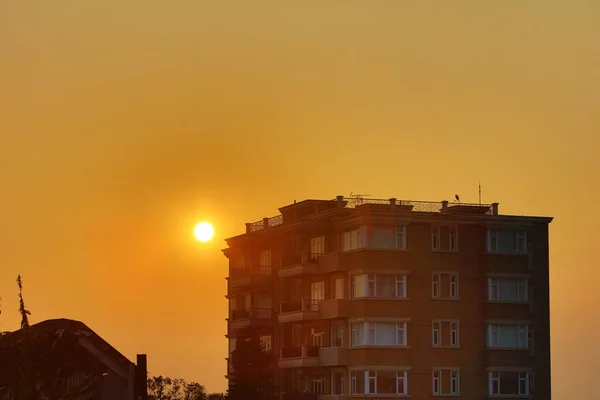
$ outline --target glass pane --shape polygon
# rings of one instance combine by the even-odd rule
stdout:
[[[382,346],[396,346],[396,325],[394,322],[393,324],[377,323],[376,326],[376,344]]]
[[[377,371],[377,394],[396,394],[396,371]]]

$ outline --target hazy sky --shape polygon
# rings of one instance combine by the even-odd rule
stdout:
[[[441,200],[460,194],[463,201],[477,201],[477,181],[482,181],[484,202],[499,201],[501,213],[556,216],[551,228],[553,390],[557,399],[593,399],[600,367],[599,269],[596,238],[600,219],[600,3],[596,1],[270,1],[58,0],[48,1],[0,0],[0,294],[3,298],[0,331],[18,327],[16,274],[23,274],[26,300],[34,322],[58,316],[82,320],[132,360],[137,352],[148,352],[150,373],[178,376],[205,384],[210,391],[224,391],[226,367],[226,259],[222,256],[223,238],[244,232],[244,223],[277,214],[277,207],[305,198],[330,198],[353,191],[385,198]],[[207,246],[193,241],[193,224],[202,218],[214,222],[217,239]]]

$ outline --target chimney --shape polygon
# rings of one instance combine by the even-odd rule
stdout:
[[[344,207],[344,203],[343,202],[344,196],[340,195],[338,195],[337,197],[336,195],[337,207],[338,208],[342,208]]]
[[[442,211],[446,211],[447,207],[448,207],[449,201],[445,200],[444,200],[440,203],[442,203]]]
[[[136,400],[148,400],[147,385],[147,354],[137,354],[137,364],[135,370],[135,382],[134,387]]]
[[[269,219],[268,217],[264,217],[263,220],[263,228],[266,229],[269,227]]]
[[[393,210],[394,210],[396,205],[397,199],[395,198],[390,198],[389,200],[390,204],[390,208]]]
[[[245,224],[246,228],[246,233],[248,233],[246,234],[251,233],[251,225],[253,224],[249,223],[247,223]]]
[[[499,203],[492,203],[492,207],[493,215],[498,215],[498,209]]]

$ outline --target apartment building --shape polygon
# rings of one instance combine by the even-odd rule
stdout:
[[[552,217],[500,215],[497,203],[487,205],[441,202],[347,198],[339,196],[332,200],[305,200],[282,207],[278,216],[246,224],[246,233],[228,239],[224,253],[229,260],[228,294],[229,304],[228,333],[230,355],[234,349],[239,331],[248,326],[255,328],[264,344],[278,356],[278,383],[284,399],[298,393],[308,393],[321,400],[334,400],[405,396],[417,399],[456,397],[463,399],[518,398],[551,399],[548,230]]]

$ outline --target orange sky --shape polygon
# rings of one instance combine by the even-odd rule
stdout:
[[[556,216],[551,228],[553,379],[555,399],[593,399],[600,361],[597,339],[600,334],[597,257],[591,259],[600,220],[599,158],[600,134],[600,3],[591,1],[490,2],[474,1],[262,1],[64,0],[44,1],[0,0],[0,261],[1,331],[18,327],[15,275],[22,274],[33,322],[56,317],[79,318],[132,359],[136,352],[148,352],[150,372],[200,381],[211,391],[225,390],[226,323],[224,238],[244,232],[244,223],[277,214],[277,207],[306,197],[329,198],[354,191],[378,196],[442,201],[459,192],[463,201],[477,201],[477,180],[483,183],[483,200],[500,202],[500,212]],[[209,218],[217,230],[216,240],[207,246],[194,241],[192,231],[195,221]]]

